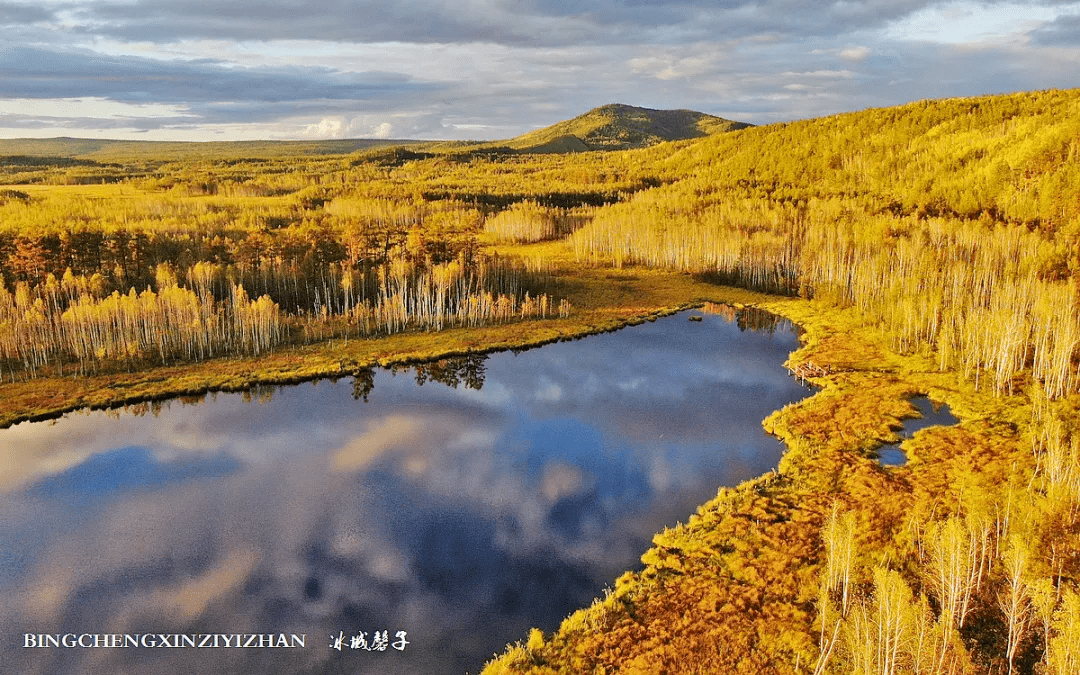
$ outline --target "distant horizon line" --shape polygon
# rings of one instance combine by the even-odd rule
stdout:
[[[454,139],[395,138],[389,139],[367,137],[287,139],[269,139],[205,140],[162,140],[138,139],[81,137],[77,136],[53,136],[51,137],[0,137],[0,142],[9,141],[77,141],[133,143],[172,143],[176,144],[227,143],[231,144],[242,143],[319,143],[360,141],[384,143],[417,142],[476,143],[486,143],[491,141],[472,139],[468,140]]]
[[[557,124],[575,119],[606,108],[627,108],[652,112],[683,112],[704,115],[755,126],[760,125],[722,117],[713,114],[687,108],[654,108],[618,102],[613,102],[600,105],[568,118],[559,120],[527,130],[516,136],[485,139],[387,138],[361,137],[333,138],[248,139],[226,140],[163,140],[69,136],[36,137],[32,136],[8,137],[0,136],[0,141],[75,141],[108,142],[197,144],[208,143],[310,143],[359,141],[385,143],[471,143],[482,144],[514,139],[518,136],[541,130]]]
[[[702,114],[756,127],[766,127],[775,124],[784,124],[880,109],[898,108],[926,101],[945,101],[955,99],[973,99],[1020,94],[1030,94],[1053,91],[1080,90],[1076,87],[1050,87],[1033,89],[1017,89],[985,94],[961,95],[919,98],[890,105],[872,105],[865,107],[839,111],[816,116],[800,117],[763,123],[746,122],[687,108],[652,108],[621,103],[609,103],[594,107],[573,117],[558,120],[529,130],[515,136],[489,139],[388,138],[360,137],[334,138],[300,138],[278,139],[267,138],[223,140],[162,140],[119,138],[103,138],[76,136],[61,136],[39,137],[30,136],[8,137],[0,136],[0,142],[17,141],[74,141],[161,144],[214,144],[271,143],[284,144],[350,142],[362,141],[372,143],[394,144],[415,143],[445,143],[482,144],[513,140],[519,136],[537,131],[584,116],[593,111],[611,107],[626,107],[659,112],[688,112]]]

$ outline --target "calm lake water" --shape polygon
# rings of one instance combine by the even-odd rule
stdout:
[[[899,433],[900,441],[896,443],[883,445],[878,451],[879,461],[886,466],[899,466],[907,463],[907,455],[900,447],[905,440],[910,439],[915,432],[933,426],[949,426],[957,424],[959,420],[953,415],[946,404],[937,404],[933,402],[926,396],[918,396],[913,398],[911,402],[919,412],[920,416],[906,419],[902,421],[902,428]]]
[[[809,393],[780,366],[798,342],[790,324],[759,314],[688,321],[685,313],[616,332],[521,352],[447,361],[418,369],[266,390],[247,395],[225,394],[126,411],[75,413],[53,423],[21,424],[0,432],[0,655],[5,671],[22,674],[477,673],[485,660],[536,626],[550,632],[574,609],[588,604],[625,569],[636,568],[654,533],[685,518],[718,490],[775,468],[783,447],[761,429],[765,415]],[[52,635],[263,634],[304,636],[303,648],[44,648],[23,646]],[[386,633],[386,649],[356,649],[360,632],[370,648]]]

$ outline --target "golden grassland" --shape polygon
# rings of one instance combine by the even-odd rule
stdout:
[[[641,572],[625,573],[603,599],[569,617],[553,635],[535,631],[487,666],[487,673],[1033,674],[1071,675],[1080,671],[1080,197],[1080,91],[1049,91],[938,101],[747,129],[633,151],[539,154],[369,150],[351,155],[163,160],[138,156],[94,160],[13,157],[0,162],[0,357],[0,425],[56,415],[81,406],[106,407],[204,391],[362,374],[369,367],[544,343],[610,329],[705,301],[750,304],[789,318],[806,331],[789,366],[810,375],[821,391],[763,421],[789,448],[775,472],[724,490],[683,524],[656,535]],[[882,467],[876,448],[893,441],[917,394],[948,405],[961,423],[923,430],[904,443],[906,465]],[[444,328],[451,279],[467,299],[496,296],[560,312],[486,312],[483,324]],[[192,336],[170,350],[123,336],[128,327],[144,337],[181,316]],[[360,330],[359,319],[374,317],[376,330]]]

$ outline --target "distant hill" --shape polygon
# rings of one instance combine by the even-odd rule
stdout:
[[[0,139],[0,156],[65,158],[102,161],[117,159],[158,159],[162,160],[236,158],[269,158],[295,156],[343,155],[359,151],[418,143],[415,140],[373,139],[352,139],[309,141],[225,141],[199,142],[137,141],[98,139],[85,139],[60,137],[45,139]]]
[[[423,155],[430,154],[513,151],[522,152],[559,153],[640,148],[667,141],[695,138],[744,128],[751,125],[689,110],[657,110],[618,104],[610,104],[596,108],[580,116],[506,140],[489,142],[477,141],[431,141],[400,139],[353,139],[306,141],[227,141],[191,142],[139,141],[58,137],[46,139],[0,139],[0,157],[37,158],[102,161],[119,160],[255,159],[297,156],[344,155],[354,153],[373,153],[373,157],[388,153],[395,156],[405,150]]]
[[[568,152],[594,150],[618,150],[645,147],[663,142],[701,137],[724,131],[735,131],[752,125],[689,110],[658,110],[619,104],[608,104],[594,109],[577,117],[503,141],[492,144],[532,152]]]
[[[495,141],[444,141],[416,142],[402,148],[373,148],[366,156],[371,158],[400,159],[416,159],[436,155],[466,155],[489,153],[548,153],[553,154],[605,150],[621,150],[641,148],[664,142],[704,137],[723,132],[739,130],[753,125],[690,110],[659,110],[620,104],[607,104],[576,117],[508,139]]]

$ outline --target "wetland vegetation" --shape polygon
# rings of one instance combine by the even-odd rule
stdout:
[[[788,363],[820,387],[818,394],[774,413],[764,422],[789,448],[776,471],[720,493],[686,522],[657,534],[639,572],[626,572],[594,606],[573,613],[556,632],[534,631],[486,667],[487,673],[1074,673],[1080,671],[1080,205],[1080,94],[1074,89],[935,101],[762,127],[721,129],[704,138],[616,151],[532,154],[512,148],[426,145],[292,154],[222,148],[201,157],[145,154],[10,156],[0,167],[0,248],[5,290],[0,296],[0,404],[5,424],[80,407],[358,372],[369,366],[553,341],[711,300],[751,305],[788,317],[804,328],[803,344]],[[924,429],[904,442],[905,465],[884,467],[876,454],[917,411],[908,399],[920,395],[950,408],[960,424]],[[568,135],[555,148],[579,150]]]

